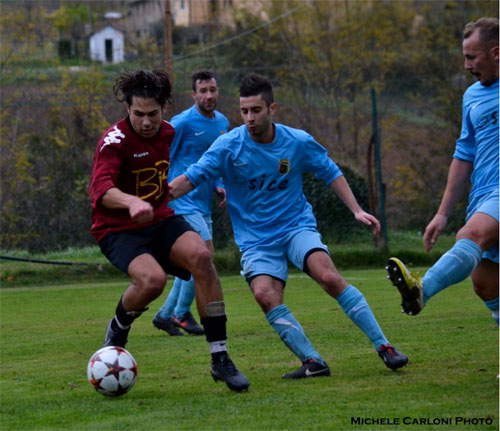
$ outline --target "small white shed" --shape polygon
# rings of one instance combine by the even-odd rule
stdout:
[[[111,26],[106,26],[101,30],[93,34],[90,38],[89,44],[90,50],[90,58],[96,61],[100,61],[105,64],[108,63],[119,63],[124,61],[124,36],[122,32]]]

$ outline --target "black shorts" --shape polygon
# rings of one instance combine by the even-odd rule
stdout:
[[[196,231],[181,216],[175,215],[166,219],[155,225],[140,229],[121,232],[111,233],[105,236],[98,244],[102,252],[112,264],[124,273],[128,274],[128,266],[136,257],[142,254],[149,254],[154,257],[166,273],[176,276],[186,281],[190,279],[191,273],[185,269],[173,265],[169,260],[170,250],[177,239],[184,233],[188,231]]]

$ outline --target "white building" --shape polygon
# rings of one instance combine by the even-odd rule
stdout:
[[[91,35],[89,42],[90,53],[90,57],[92,60],[99,61],[105,64],[108,63],[119,63],[124,61],[124,33],[109,25],[99,31]]]

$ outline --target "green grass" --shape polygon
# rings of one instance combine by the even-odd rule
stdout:
[[[77,265],[59,265],[35,263],[27,261],[0,260],[0,287],[6,287],[21,286],[30,284],[79,282],[97,280],[125,280],[126,278],[107,261],[97,246],[81,247],[43,253],[31,253],[25,250],[0,250],[0,255],[23,259],[74,263]],[[409,232],[389,231],[389,250],[375,249],[371,236],[366,232],[362,235],[353,236],[350,240],[341,243],[333,242],[327,243],[338,268],[384,268],[387,258],[393,255],[398,256],[410,265],[428,266],[435,262],[439,256],[451,247],[454,242],[454,236],[448,235],[442,235],[431,254],[426,254],[423,249],[421,234],[417,232]],[[215,262],[219,273],[224,275],[239,273],[240,267],[240,254],[235,244],[231,243],[222,248],[215,247]]]
[[[139,378],[132,391],[119,399],[105,398],[93,390],[86,380],[86,364],[91,355],[101,344],[105,327],[127,283],[106,281],[87,283],[0,289],[1,309],[1,430],[343,430],[357,429],[366,430],[498,430],[498,330],[485,307],[472,291],[470,280],[448,289],[433,299],[419,316],[411,317],[399,313],[399,294],[387,283],[383,270],[357,270],[344,273],[365,295],[388,338],[410,357],[410,366],[394,373],[385,367],[364,336],[324,292],[306,277],[293,274],[286,287],[286,302],[305,329],[310,339],[331,367],[332,377],[284,382],[279,376],[299,366],[298,362],[269,326],[242,279],[235,276],[222,278],[228,315],[229,350],[235,362],[251,381],[249,393],[234,394],[221,383],[215,384],[209,374],[209,352],[203,337],[170,337],[152,327],[151,318],[166,297],[166,291],[135,324],[127,346],[139,364]],[[489,418],[493,425],[356,425],[351,422],[352,417],[430,420],[437,418]]]

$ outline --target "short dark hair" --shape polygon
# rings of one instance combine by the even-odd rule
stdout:
[[[474,22],[470,22],[464,27],[463,34],[463,38],[466,39],[470,37],[474,32],[475,30],[479,30],[479,40],[486,50],[499,45],[499,21],[497,18],[487,17],[483,17]]]
[[[240,97],[248,97],[252,96],[261,95],[267,106],[269,106],[274,102],[274,98],[273,89],[271,82],[265,78],[257,74],[253,73],[248,75],[243,78],[240,84]]]
[[[198,80],[203,81],[214,79],[216,79],[216,77],[214,73],[206,69],[204,69],[197,71],[193,72],[191,77],[192,79],[192,90],[196,92],[196,83]]]
[[[168,75],[165,71],[159,70],[147,71],[149,70],[141,70],[133,72],[127,72],[121,73],[117,79],[113,89],[116,99],[121,102],[125,101],[129,106],[132,105],[132,97],[150,98],[154,98],[162,107],[171,100],[171,84]]]

